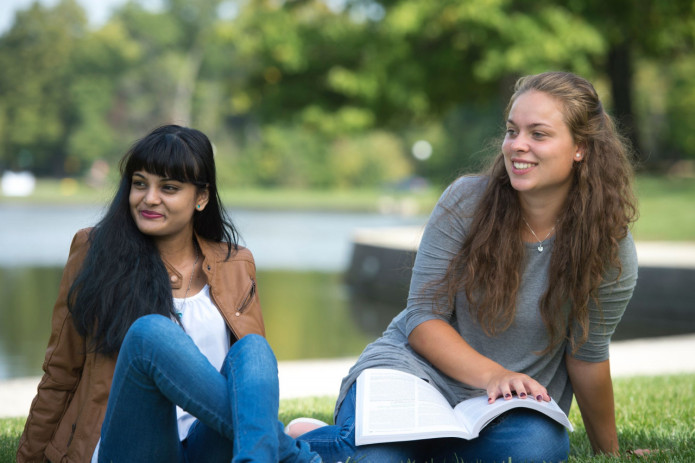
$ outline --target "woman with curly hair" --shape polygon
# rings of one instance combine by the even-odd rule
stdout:
[[[368,346],[343,381],[336,407],[335,426],[322,426],[300,419],[289,425],[287,431],[307,442],[329,463],[353,457],[360,461],[508,461],[560,461],[568,458],[569,438],[563,426],[541,414],[523,409],[509,411],[484,428],[479,437],[471,440],[449,438],[355,446],[355,379],[365,368],[391,368],[411,373],[435,386],[453,404],[486,393],[489,403],[514,397],[548,402],[552,397],[567,414],[575,394],[594,452],[618,453],[608,347],[611,336],[633,292],[637,277],[637,258],[629,227],[637,215],[631,183],[632,173],[628,150],[590,82],[566,72],[550,72],[519,79],[505,114],[506,133],[500,151],[485,174],[460,177],[447,188],[430,217],[416,257],[406,309],[393,320],[381,338]]]

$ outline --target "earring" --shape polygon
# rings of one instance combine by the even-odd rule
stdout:
[[[576,153],[575,157],[579,159],[582,156],[581,153]]]
[[[199,203],[197,206],[196,206],[199,211],[201,207],[201,206]]]

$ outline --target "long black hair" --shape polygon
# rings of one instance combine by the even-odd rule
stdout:
[[[166,125],[156,129],[134,144],[120,162],[120,184],[113,200],[104,216],[89,234],[90,246],[84,262],[68,293],[68,306],[78,332],[88,340],[88,350],[108,355],[118,353],[127,330],[136,319],[147,314],[174,315],[172,290],[166,268],[152,239],[138,230],[130,212],[129,197],[133,172],[142,170],[152,174],[196,185],[200,190],[209,189],[209,199],[205,209],[194,212],[193,225],[196,235],[208,240],[227,243],[227,259],[238,247],[238,233],[222,207],[217,188],[213,148],[207,137],[201,131],[175,125]]]

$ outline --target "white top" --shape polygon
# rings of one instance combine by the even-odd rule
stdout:
[[[230,345],[229,331],[223,317],[210,298],[210,287],[206,284],[200,292],[187,298],[184,305],[184,299],[174,298],[174,307],[186,332],[192,339],[201,352],[219,372],[221,369]],[[179,436],[181,440],[185,439],[191,426],[196,418],[176,406],[177,413]]]
[[[185,299],[185,305],[183,298],[174,298],[174,307],[186,332],[192,339],[201,352],[219,372],[222,366],[230,345],[229,331],[223,317],[210,298],[210,287],[206,284],[200,292]],[[196,418],[177,406],[176,410],[177,414],[178,430],[180,440],[184,440]],[[100,439],[95,449],[91,462],[97,463],[100,444]]]

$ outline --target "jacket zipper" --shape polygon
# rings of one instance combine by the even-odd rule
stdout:
[[[69,440],[68,438],[67,446],[65,446],[69,448],[74,437],[74,436],[76,429],[76,423],[73,423],[71,427],[72,431]]]
[[[250,291],[247,294],[241,305],[237,309],[235,315],[240,316],[243,312],[250,304],[255,294],[256,290],[256,283],[253,279]]]

